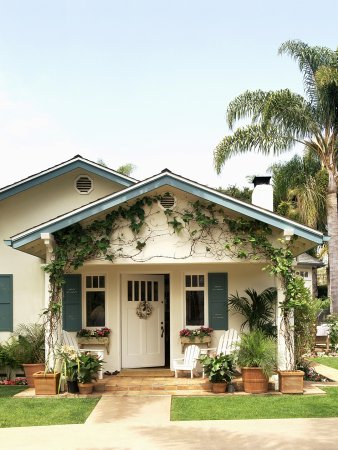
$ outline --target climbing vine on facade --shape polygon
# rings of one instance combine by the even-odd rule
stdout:
[[[203,255],[207,258],[222,260],[226,258],[259,261],[264,263],[264,270],[280,279],[286,299],[280,306],[286,319],[292,309],[301,305],[303,301],[304,285],[303,280],[295,275],[293,268],[293,256],[291,250],[294,240],[276,239],[272,234],[272,230],[268,225],[258,221],[230,216],[222,209],[216,205],[199,201],[182,203],[171,209],[162,210],[158,205],[162,196],[146,196],[129,205],[118,207],[103,217],[86,224],[75,224],[54,233],[55,245],[52,261],[44,267],[50,278],[50,304],[45,313],[60,318],[62,288],[65,274],[78,269],[88,260],[101,259],[111,262],[124,258],[134,261],[144,262],[154,258],[164,258],[185,259]],[[185,252],[172,255],[146,255],[147,243],[163,239],[178,239],[186,244]]]

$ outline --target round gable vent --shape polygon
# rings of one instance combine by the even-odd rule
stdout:
[[[75,186],[78,193],[83,194],[89,194],[93,189],[93,183],[92,179],[87,176],[83,175],[80,175],[75,181]]]
[[[175,203],[175,197],[170,194],[165,194],[160,198],[159,203],[162,207],[164,209],[171,209],[174,207]]]

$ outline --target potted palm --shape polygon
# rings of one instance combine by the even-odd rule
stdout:
[[[17,358],[24,370],[27,381],[28,387],[34,387],[34,381],[33,374],[40,371],[44,371],[45,367],[45,330],[43,325],[35,323],[30,324],[19,324],[12,335],[17,338],[18,343]]]
[[[275,338],[267,336],[264,332],[258,329],[256,329],[248,333],[242,333],[237,354],[237,362],[241,368],[244,387],[244,391],[250,393],[263,393],[268,391],[268,379],[276,369],[277,365],[277,347]]]
[[[204,371],[208,376],[209,380],[212,385],[212,389],[214,393],[224,393],[226,389],[227,383],[230,383],[234,375],[234,359],[233,355],[225,355],[223,353],[214,356],[204,355],[200,358],[201,365],[203,365]]]
[[[79,390],[80,394],[91,394],[93,391],[93,385],[92,381],[97,379],[97,373],[101,368],[104,361],[98,358],[97,355],[92,354],[89,352],[84,352],[79,355],[78,362],[78,382]]]

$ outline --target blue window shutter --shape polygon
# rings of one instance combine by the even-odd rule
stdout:
[[[228,273],[208,273],[208,292],[209,314],[209,326],[217,330],[228,330]]]
[[[82,327],[82,296],[81,279],[81,275],[65,275],[65,283],[63,287],[63,329],[67,331],[79,331]]]
[[[13,275],[0,275],[0,331],[13,331]]]

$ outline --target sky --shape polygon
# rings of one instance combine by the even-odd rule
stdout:
[[[227,104],[244,90],[272,90],[287,88],[303,94],[302,79],[296,64],[287,56],[278,56],[278,46],[290,39],[299,39],[310,44],[338,48],[338,4],[336,0],[325,0],[325,12],[312,0],[259,1],[241,0],[235,2],[226,0],[119,0],[60,0],[52,2],[32,0],[0,0],[0,186],[7,185],[69,159],[78,154],[93,161],[102,160],[113,169],[130,162],[137,167],[131,176],[141,180],[167,168],[176,173],[211,187],[248,186],[247,176],[267,173],[269,165],[281,159],[253,154],[246,154],[233,158],[225,164],[221,174],[217,175],[213,167],[213,150],[228,132],[225,119]],[[288,159],[296,152],[288,152],[282,159]]]

